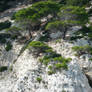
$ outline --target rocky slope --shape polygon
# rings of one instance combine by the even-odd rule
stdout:
[[[68,64],[68,68],[67,72],[66,70],[57,71],[56,74],[50,75],[49,75],[46,73],[47,69],[38,62],[38,59],[34,58],[30,52],[29,54],[29,50],[25,50],[13,65],[13,71],[10,72],[10,71],[2,76],[0,80],[0,91],[3,92],[44,92],[42,91],[49,92],[64,92],[62,91],[69,92],[91,92],[92,89],[91,88],[89,85],[88,81],[85,75],[82,71],[80,67],[80,66],[84,67],[88,62],[89,64],[88,59],[86,59],[84,62],[82,57],[80,57],[80,59],[75,56],[74,57],[74,53],[71,49],[72,46],[76,44],[79,45],[80,41],[82,41],[84,45],[85,43],[85,41],[87,45],[87,43],[84,39],[81,39],[79,40],[73,44],[70,43],[63,40],[60,40],[60,41],[56,43],[55,41],[49,42],[48,45],[51,46],[56,52],[61,54],[65,57],[71,57],[72,59],[72,61]],[[11,61],[12,63],[12,58],[11,53],[13,56],[12,51],[8,52],[10,53],[5,53],[6,55],[10,55],[10,57],[7,57],[7,61],[9,58],[9,62]],[[22,46],[16,47],[19,45],[15,45],[14,49],[17,51],[19,51],[19,47],[21,48]],[[41,83],[40,84],[37,80],[38,77],[41,77],[42,79]],[[86,58],[88,58],[87,54],[86,57]],[[15,52],[16,54],[19,52]],[[89,66],[85,66],[87,67],[89,67]],[[15,56],[14,57],[15,59]],[[83,65],[84,63],[84,66]]]
[[[62,56],[67,58],[70,57],[72,58],[71,62],[68,63],[68,70],[61,69],[54,74],[50,75],[47,74],[48,68],[40,63],[39,62],[39,57],[37,58],[35,58],[31,52],[28,49],[24,50],[20,55],[20,52],[23,48],[24,44],[22,44],[15,40],[11,40],[11,42],[13,46],[11,50],[7,52],[5,49],[6,44],[0,44],[0,66],[8,66],[8,70],[3,72],[0,72],[0,92],[92,92],[92,88],[91,88],[92,82],[90,81],[91,83],[89,83],[88,79],[91,79],[92,74],[92,63],[89,59],[91,56],[88,54],[84,54],[79,57],[74,55],[77,53],[72,50],[73,45],[74,46],[82,46],[91,44],[92,46],[92,42],[87,39],[83,38],[75,40],[72,42],[70,42],[68,36],[74,35],[72,34],[79,29],[81,28],[79,27],[72,27],[74,28],[70,29],[69,33],[67,33],[67,38],[68,40],[59,39],[57,40],[53,40],[45,43],[48,44],[51,48],[52,46],[53,50],[62,55]],[[2,17],[1,20],[3,20]],[[15,11],[17,10],[16,8]],[[87,75],[88,77],[85,76]],[[55,38],[54,36],[53,38]],[[10,40],[9,38],[8,40]],[[91,78],[89,78],[90,76]],[[38,38],[38,35],[37,36]]]

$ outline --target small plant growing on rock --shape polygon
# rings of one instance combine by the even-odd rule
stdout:
[[[32,47],[38,51],[38,53],[44,53],[48,50],[52,50],[53,49],[44,43],[39,41],[33,41],[28,45],[28,49],[30,47]]]
[[[53,68],[54,67],[50,65],[49,64],[48,69],[52,70]]]
[[[55,68],[58,69],[62,68],[62,64],[61,63],[57,63],[56,65],[55,63]]]
[[[53,70],[49,70],[48,73],[48,75],[51,75],[55,73]]]
[[[64,89],[62,92],[66,92]]]
[[[42,79],[41,77],[37,77],[36,81],[37,80],[39,83],[43,80]]]

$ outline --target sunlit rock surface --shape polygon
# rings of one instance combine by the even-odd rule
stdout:
[[[79,59],[74,56],[72,50],[71,51],[72,44],[69,44],[69,43],[62,40],[61,41],[60,43],[50,42],[47,44],[49,45],[55,50],[59,53],[66,57],[71,57],[72,59],[72,60],[68,65],[68,70],[64,70],[58,71],[54,74],[52,75],[48,75],[47,72],[47,68],[39,63],[37,59],[33,57],[31,53],[30,54],[28,50],[25,50],[17,60],[13,66],[13,71],[11,73],[0,79],[0,92],[44,92],[60,92],[64,91],[69,92],[91,92],[92,90],[89,85],[88,81],[86,77],[81,70],[80,66],[78,62]],[[37,77],[41,77],[42,79],[43,80],[39,83],[37,80]]]

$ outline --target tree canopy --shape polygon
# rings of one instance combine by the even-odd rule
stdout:
[[[60,6],[61,5],[55,2],[46,1],[42,1],[37,3],[36,3],[31,6],[31,7],[24,9],[21,10],[16,13],[15,16],[16,20],[30,19],[31,21],[35,21],[40,20],[40,18],[47,16],[49,14],[54,14],[59,11]]]

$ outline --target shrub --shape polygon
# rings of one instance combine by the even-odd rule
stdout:
[[[44,1],[40,1],[42,2],[38,2],[32,5],[33,6],[25,9],[20,10],[15,14],[15,18],[18,20],[29,19],[33,21],[36,21],[43,17],[45,17],[49,14],[54,14],[59,11],[60,5],[58,3],[54,2]]]
[[[76,50],[79,55],[87,53],[88,54],[92,54],[92,47],[88,45],[84,45],[86,46],[76,46],[72,47],[72,48],[75,52]]]
[[[50,65],[49,64],[48,69],[52,70],[54,68],[52,67],[54,66]]]
[[[49,22],[46,26],[46,30],[53,30],[54,29],[61,30],[61,31],[65,29],[63,28],[67,28],[67,26],[71,25],[69,26],[76,24],[78,22],[70,20],[69,21],[65,20],[67,21],[60,21],[56,20],[58,21]]]
[[[64,24],[64,22],[60,21],[55,21],[53,22],[49,22],[46,27],[46,31],[47,30],[60,29],[61,31],[61,29]]]
[[[41,77],[37,77],[36,81],[37,80],[39,83],[43,80],[42,79]]]
[[[62,66],[63,69],[68,69],[68,67],[65,61],[64,63],[63,61]]]
[[[43,60],[43,64],[47,66],[50,61],[50,59],[45,59],[47,60]]]
[[[74,23],[83,25],[84,24],[88,22],[88,15],[85,9],[85,7],[73,6],[67,6],[65,7],[66,6],[60,8],[60,12],[58,13],[58,17],[59,16],[61,20],[64,20],[71,21],[71,19]]]
[[[66,62],[62,62],[64,63],[59,63],[55,64],[55,68],[58,69],[62,69],[60,68],[67,69],[68,69]]]
[[[9,42],[8,42],[5,48],[7,52],[8,51],[12,49],[12,44]]]
[[[16,38],[21,35],[20,31],[23,30],[21,28],[14,26],[11,27],[6,30],[7,33],[11,34],[12,38]]]
[[[58,56],[58,53],[56,57],[56,54],[55,56],[51,55],[53,54],[52,52],[50,55],[46,55],[41,59],[38,60],[43,64],[47,66],[51,61],[52,62],[56,63],[55,64],[51,66],[48,66],[49,67],[47,68],[51,70],[55,68],[56,69],[62,69],[60,68],[67,69],[68,68],[66,63],[70,62],[72,59],[70,58],[65,58],[61,56]]]
[[[65,58],[61,56],[60,54],[57,54],[55,51],[52,50],[53,49],[44,43],[39,41],[33,41],[28,45],[28,49],[30,46],[36,49],[35,50],[37,50],[37,53],[40,48],[40,52],[45,53],[45,54],[43,54],[44,56],[42,58],[39,59],[40,63],[41,63],[47,66],[48,66],[48,69],[50,69],[50,71],[48,71],[48,73],[50,76],[51,74],[55,73],[53,69],[56,67],[56,68],[63,68],[63,69],[67,69],[68,68],[66,63],[68,62],[71,61],[71,58]],[[51,62],[52,66],[48,66]],[[52,62],[54,62],[52,63]],[[37,50],[38,49],[38,50]]]
[[[3,72],[7,70],[8,69],[7,66],[1,66],[0,68],[0,72]]]
[[[7,21],[3,22],[1,22],[0,25],[0,30],[2,30],[10,27],[11,26],[11,22]]]
[[[30,47],[32,47],[36,49],[40,50],[40,52],[46,52],[46,50],[51,50],[53,49],[44,43],[39,41],[33,41],[28,45],[28,49]]]
[[[92,34],[92,26],[86,27],[87,26],[82,26],[82,27],[79,31],[75,32],[75,35],[78,35],[82,34],[84,36],[89,36],[87,35]]]
[[[51,75],[55,73],[54,71],[50,70],[49,72],[48,70],[48,75]]]
[[[55,68],[58,69],[62,68],[62,64],[61,63],[57,63],[56,65],[55,63]]]
[[[68,62],[72,60],[71,58],[65,58],[61,56],[53,58],[54,61],[63,62]]]
[[[57,32],[57,30],[61,32],[62,32],[62,38],[65,38],[66,34],[66,33],[70,27],[78,24],[79,26],[80,22],[79,21],[67,20],[62,21],[64,20],[60,21],[56,21],[50,22],[47,24],[45,29],[48,30],[50,30],[48,32],[52,33],[50,31],[52,31]]]
[[[89,4],[89,2],[92,0],[66,0],[67,5],[79,6],[83,6]]]
[[[14,26],[11,27],[6,30],[6,31],[11,33],[21,30],[21,28]]]
[[[62,92],[66,92],[64,89]]]

